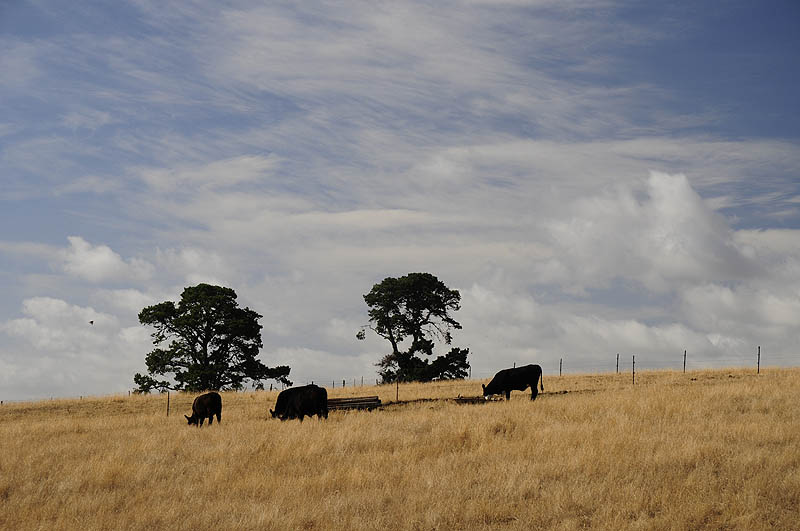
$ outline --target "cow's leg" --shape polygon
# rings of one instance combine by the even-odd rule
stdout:
[[[538,394],[538,390],[536,384],[535,384],[531,386],[532,391],[531,392],[531,401],[535,400]]]
[[[213,424],[213,414],[208,417],[209,425],[209,426]]]
[[[202,427],[205,419],[204,417],[200,417],[198,427]]]
[[[505,392],[505,396],[507,401],[510,400],[510,393],[511,391],[509,390]]]
[[[217,421],[220,422],[221,422],[221,412],[217,412],[216,414],[217,418]]]

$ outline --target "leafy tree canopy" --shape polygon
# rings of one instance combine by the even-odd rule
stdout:
[[[370,328],[390,343],[393,350],[378,363],[379,373],[385,382],[399,380],[429,380],[433,378],[464,378],[469,365],[466,361],[468,349],[454,349],[446,356],[439,356],[432,363],[416,355],[432,355],[436,339],[450,345],[452,338],[451,330],[463,328],[450,314],[460,309],[460,292],[450,289],[431,273],[410,273],[400,278],[389,277],[374,286],[364,299],[369,308]],[[400,346],[407,338],[411,340],[410,346],[401,352]],[[364,339],[363,331],[356,334],[359,339]]]
[[[194,391],[240,389],[248,379],[254,387],[263,388],[262,380],[273,379],[291,386],[288,376],[290,369],[287,365],[269,368],[256,358],[262,346],[261,327],[258,321],[262,316],[248,308],[240,308],[236,300],[237,296],[233,289],[206,284],[184,288],[180,302],[166,301],[143,309],[138,316],[141,324],[154,327],[153,340],[156,348],[145,357],[148,375],[136,374],[133,379],[142,393],[155,389],[168,389]]]
[[[422,359],[404,352],[394,353],[384,356],[378,364],[380,377],[385,384],[396,381],[423,381],[457,379],[465,379],[468,375],[470,366],[466,359],[470,349],[453,347],[446,356],[438,356],[431,362],[426,359]]]

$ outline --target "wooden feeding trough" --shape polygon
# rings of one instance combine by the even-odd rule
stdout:
[[[339,398],[331,398],[327,400],[327,405],[329,410],[349,410],[353,409],[360,410],[372,410],[380,407],[382,403],[378,396],[365,396],[363,397]]]

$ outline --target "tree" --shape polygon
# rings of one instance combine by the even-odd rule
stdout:
[[[450,344],[452,340],[451,330],[463,328],[450,314],[460,309],[460,292],[452,290],[431,273],[411,273],[399,278],[388,277],[374,286],[364,299],[369,308],[370,328],[380,336],[388,340],[393,350],[377,364],[383,382],[402,381],[424,381],[436,378],[464,378],[469,365],[466,359],[468,349],[452,349],[448,355],[437,357],[432,364],[427,359],[419,358],[417,354],[432,356],[436,339]],[[399,346],[406,338],[410,338],[411,343],[408,349],[401,351]],[[356,335],[360,340],[365,338],[363,329]]]
[[[153,389],[167,389],[193,391],[241,389],[247,379],[257,388],[263,388],[262,380],[273,379],[291,386],[287,377],[290,371],[288,365],[269,368],[256,358],[262,346],[261,327],[258,321],[262,316],[248,308],[240,308],[236,300],[237,296],[233,289],[206,284],[184,288],[179,304],[168,301],[144,308],[138,315],[141,324],[154,327],[155,331],[151,334],[156,348],[145,357],[148,375],[137,374],[133,377],[141,392],[148,392]],[[171,379],[163,378],[169,374],[173,375]]]

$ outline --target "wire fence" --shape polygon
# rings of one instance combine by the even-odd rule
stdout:
[[[752,356],[717,358],[693,358],[687,349],[673,356],[660,356],[617,353],[608,357],[606,361],[576,357],[560,357],[556,360],[550,356],[545,362],[539,362],[545,375],[605,373],[632,373],[635,382],[635,373],[647,370],[680,370],[684,371],[734,367],[739,368],[751,367],[759,374],[764,366],[800,366],[800,354],[791,355],[783,353],[776,355],[763,356],[760,345],[754,351]],[[340,377],[297,375],[292,378],[294,385],[314,384],[331,389],[381,385],[380,379],[375,376]],[[494,376],[496,372],[507,367],[498,367],[495,369],[469,370],[468,379],[483,380]],[[48,398],[26,400],[0,400],[0,405],[43,400]],[[279,391],[285,389],[285,385],[272,383],[264,388],[270,391]],[[527,360],[512,363],[513,367],[526,365],[535,361]],[[127,391],[128,397],[136,391]],[[384,385],[394,385],[393,381]],[[90,396],[82,395],[79,399]],[[56,400],[67,398],[60,397]]]
[[[543,374],[550,375],[597,373],[617,373],[653,370],[677,370],[688,371],[721,368],[743,368],[752,367],[756,372],[760,372],[764,366],[800,366],[800,353],[795,355],[785,354],[762,356],[761,346],[754,348],[752,356],[727,357],[723,358],[693,357],[688,349],[677,353],[673,356],[617,353],[609,356],[604,360],[565,356],[557,358],[550,357],[545,361],[526,360],[512,363],[512,367],[536,363],[542,366]],[[295,385],[304,385],[313,383],[323,387],[334,388],[381,385],[380,379],[374,376],[342,377],[295,375],[292,379]],[[481,380],[491,378],[500,370],[508,367],[476,370],[470,369],[468,379]]]

